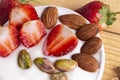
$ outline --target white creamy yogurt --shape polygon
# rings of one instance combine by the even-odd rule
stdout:
[[[32,59],[32,62],[35,58],[40,57],[45,57],[47,58],[54,63],[55,60],[60,59],[69,59],[72,57],[70,56],[76,53],[79,53],[80,49],[80,48],[83,44],[84,42],[79,40],[78,43],[77,47],[71,52],[66,55],[61,57],[57,57],[45,56],[42,51],[42,47],[44,42],[47,35],[41,40],[41,42],[39,44],[34,47],[28,49],[26,48],[21,44],[20,47],[19,47],[7,57],[5,58],[0,57],[0,80],[51,80],[50,77],[50,75],[39,70],[34,64],[35,63],[33,63],[31,68],[23,70],[24,69],[19,68],[18,63],[17,65],[18,52],[19,54],[20,50],[25,49],[29,52]],[[103,44],[101,48],[95,55],[92,55],[97,59],[100,64],[100,69],[96,72],[93,73],[85,71],[78,67],[75,69],[69,72],[66,72],[67,76],[68,76],[68,80],[101,80],[102,72],[103,74],[104,63],[104,59],[105,59],[104,55],[104,51]],[[68,14],[77,14],[74,11],[64,8],[56,6],[54,7],[57,7],[59,14],[59,15]],[[36,10],[39,16],[41,16],[41,14],[43,11],[47,6],[40,6],[36,7]],[[58,20],[58,24],[60,23]],[[73,30],[72,31],[75,33]]]

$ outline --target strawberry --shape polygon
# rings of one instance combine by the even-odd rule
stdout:
[[[58,25],[54,27],[49,34],[46,39],[43,46],[43,53],[46,55],[52,56],[56,56],[56,57],[64,55],[72,51],[76,46],[78,42],[78,40],[74,33],[72,33],[69,29],[62,25]]]
[[[99,28],[99,31],[103,30],[106,26],[107,24],[108,26],[113,24],[113,22],[117,19],[115,18],[116,14],[119,14],[120,12],[112,12],[110,9],[109,5],[104,3],[100,1],[93,1],[89,3],[80,8],[79,8],[75,11],[77,12],[83,16],[87,19],[92,23],[98,23],[99,25],[98,30]]]
[[[44,26],[42,22],[39,20],[32,20],[34,21],[29,21],[24,23],[20,31],[20,39],[23,45],[28,48],[33,46],[37,44],[39,41],[40,43],[40,41],[43,37],[44,36],[46,35],[46,31]]]
[[[17,37],[18,35],[18,33],[15,27],[13,26],[7,26],[5,27],[0,27],[0,56],[5,57],[7,56],[14,50],[19,46],[19,41]]]
[[[0,0],[0,24],[1,26],[8,20],[9,14],[11,10],[14,6],[18,4],[17,0]]]
[[[20,30],[21,25],[26,22],[30,20],[35,20],[39,19],[37,14],[33,6],[29,4],[20,4],[16,6],[11,10],[9,18],[10,24],[16,26],[18,30],[19,28]]]

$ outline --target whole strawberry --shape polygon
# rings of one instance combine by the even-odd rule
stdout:
[[[100,25],[98,29],[99,29],[100,32],[102,30],[106,27],[102,24],[108,25],[112,25],[115,20],[117,19],[115,18],[116,14],[119,14],[120,12],[111,12],[109,5],[106,4],[100,1],[93,1],[91,2],[76,10],[74,10],[83,16],[87,19],[92,23],[99,23],[99,25]]]

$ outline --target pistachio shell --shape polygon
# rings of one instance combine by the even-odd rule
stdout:
[[[51,80],[68,80],[66,74],[62,72],[58,72],[51,75]]]
[[[70,71],[74,69],[75,67],[76,69],[77,64],[78,63],[73,60],[67,59],[59,59],[61,60],[57,60],[55,63],[55,67],[59,70],[64,71]]]
[[[23,69],[27,69],[31,67],[32,63],[31,58],[28,52],[24,49],[22,50],[21,50],[18,56],[17,63],[18,61],[18,66]]]
[[[52,63],[48,60],[48,59],[39,57],[35,59],[34,62],[37,67],[42,71],[50,74],[55,73],[55,69],[56,70]]]

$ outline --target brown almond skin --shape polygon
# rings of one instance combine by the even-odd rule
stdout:
[[[49,6],[51,7],[48,7],[44,10],[42,14],[41,19],[45,26],[45,27],[49,29],[53,27],[57,22],[58,16],[58,11],[56,7],[55,7]]]
[[[83,53],[91,55],[95,54],[101,47],[102,43],[102,41],[99,37],[95,37],[91,39],[85,42],[85,43],[81,48],[81,53]]]
[[[77,60],[79,57],[80,53],[79,53],[72,55],[71,58],[76,61],[77,61]]]
[[[92,56],[87,54],[80,54],[78,55],[77,53],[77,58],[73,59],[76,61],[77,61],[79,67],[85,70],[90,72],[94,72],[97,71],[98,67],[99,69],[99,64],[97,60]],[[76,54],[75,53],[75,55],[76,55]]]
[[[60,20],[62,24],[66,25],[71,28],[73,29],[77,29],[81,26],[87,23],[86,19],[83,17],[79,15],[73,14],[65,14],[67,15],[63,15],[59,16],[59,20]]]
[[[88,24],[87,24],[80,27],[76,32],[76,36],[81,40],[85,41],[90,39],[94,37],[95,37],[98,32],[97,25],[98,27],[98,24],[92,23]]]

